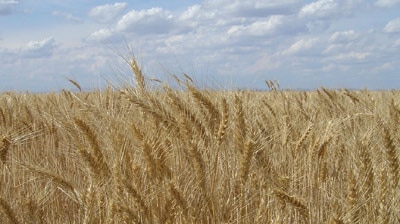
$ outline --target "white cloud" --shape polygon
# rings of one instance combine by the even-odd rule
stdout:
[[[202,11],[202,7],[199,5],[194,5],[192,6],[191,6],[181,14],[180,19],[185,20],[195,19],[199,17],[203,12]]]
[[[261,18],[251,22],[247,23],[243,22],[243,24],[239,25],[234,25],[230,26],[228,23],[228,29],[227,34],[231,36],[253,36],[255,37],[260,36],[289,35],[294,35],[300,32],[305,31],[306,27],[301,23],[294,18],[289,16],[283,15],[274,15],[267,18]]]
[[[394,46],[396,47],[400,47],[400,39],[398,39],[394,41]]]
[[[333,57],[334,60],[339,61],[347,61],[345,62],[356,61],[365,60],[367,57],[371,55],[370,53],[366,52],[360,52],[353,51],[349,52],[338,54],[334,56]]]
[[[261,36],[274,34],[277,30],[283,23],[283,16],[272,16],[266,20],[264,20],[256,21],[248,25],[239,25],[233,26],[229,29],[227,33],[230,35],[240,35]]]
[[[205,1],[205,5],[211,8],[218,8],[220,14],[229,14],[236,17],[267,17],[271,15],[285,15],[290,14],[294,12],[300,0],[272,0],[268,1],[258,0],[249,0],[245,1],[239,0],[221,0],[217,1],[209,0]]]
[[[302,39],[298,41],[293,44],[286,50],[281,53],[284,55],[289,55],[298,54],[308,50],[312,49],[318,41],[318,39],[316,38],[313,38],[309,39]]]
[[[56,47],[54,38],[53,37],[49,37],[45,39],[40,41],[31,41],[27,43],[27,45],[22,48],[21,51],[23,57],[32,58],[40,58],[49,57],[53,54],[53,49]]]
[[[99,42],[109,40],[114,35],[114,31],[110,29],[101,29],[99,30],[94,32],[90,34],[88,38],[86,39],[89,41],[95,41]]]
[[[333,33],[329,39],[330,42],[333,43],[345,43],[350,42],[355,40],[360,36],[353,30],[347,30],[349,31],[345,31],[337,32]]]
[[[65,12],[57,11],[53,11],[52,14],[54,16],[62,17],[74,23],[79,24],[83,22],[84,21],[80,18],[69,13]]]
[[[380,7],[391,7],[396,5],[400,3],[400,0],[378,0],[375,2],[375,6],[376,5]]]
[[[396,18],[396,19],[389,21],[385,27],[384,26],[384,31],[388,33],[396,33],[400,32],[400,18]]]
[[[108,23],[112,21],[122,13],[127,7],[127,3],[123,2],[117,2],[119,3],[109,4],[103,5],[92,8],[89,12],[89,16],[93,17],[94,18],[100,23]]]
[[[19,1],[13,0],[0,0],[0,16],[2,15],[6,15],[11,14],[13,13],[16,7],[19,3]]]
[[[123,65],[115,54],[118,50],[122,55],[129,54],[126,45],[132,47],[139,57],[146,75],[152,76],[163,75],[164,70],[173,73],[186,72],[195,77],[209,74],[212,79],[225,85],[223,78],[229,77],[237,85],[252,88],[256,78],[267,79],[275,78],[286,88],[289,81],[296,88],[314,88],[336,80],[338,76],[344,77],[356,74],[370,76],[373,68],[387,69],[387,73],[399,71],[400,36],[384,34],[399,32],[399,26],[396,17],[396,8],[384,10],[365,0],[245,0],[203,0],[194,5],[185,4],[185,8],[174,9],[175,5],[167,9],[156,7],[167,3],[150,3],[156,8],[138,9],[128,8],[127,3],[113,3],[87,9],[85,23],[72,26],[57,19],[48,28],[45,23],[38,29],[34,27],[24,27],[24,35],[17,36],[21,29],[12,32],[12,23],[3,22],[2,39],[0,49],[0,78],[4,74],[9,73],[16,77],[30,76],[35,78],[58,79],[58,75],[70,77],[76,73],[77,79],[106,74],[114,64],[121,65],[110,75],[115,75]],[[74,21],[74,15],[61,11],[54,11],[53,15]],[[335,82],[348,87],[359,85],[358,81],[351,82],[347,80]],[[93,84],[93,79],[86,78],[87,82],[80,82],[81,86]],[[54,37],[41,40],[43,33],[49,34],[53,33]],[[38,12],[33,11],[22,15],[28,17]],[[372,77],[368,85],[373,88],[375,84]],[[83,9],[69,8],[73,12],[79,12]],[[26,44],[30,38],[37,39]],[[387,24],[379,25],[385,20]],[[77,3],[78,7],[85,7]]]
[[[137,10],[132,10],[123,16],[118,22],[116,28],[117,31],[137,33],[138,34],[153,34],[166,33],[171,32],[174,24],[174,17],[170,12],[166,11],[161,8],[151,8],[151,9],[136,11]]]
[[[329,17],[337,13],[338,8],[338,4],[337,1],[331,0],[319,0],[315,2],[313,2],[302,7],[299,13],[300,18],[301,17],[311,17],[324,18]]]

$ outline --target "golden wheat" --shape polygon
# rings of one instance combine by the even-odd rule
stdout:
[[[79,91],[74,92],[63,90],[58,93],[31,94],[30,93],[0,93],[0,223],[398,223],[400,211],[399,124],[400,91],[334,90],[323,88],[316,91],[281,90],[277,82],[267,81],[267,87],[272,91],[238,91],[199,89],[188,74],[181,79],[173,75],[178,88],[165,84],[152,90],[135,59],[127,60],[137,85],[121,87],[108,87],[103,91],[98,90],[87,92],[75,81],[69,80]]]

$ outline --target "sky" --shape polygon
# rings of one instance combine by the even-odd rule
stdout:
[[[229,89],[246,88],[262,90],[268,89],[264,80],[277,80],[282,89],[350,88],[355,89],[400,89],[400,0],[317,0],[313,1],[297,0],[173,0],[119,1],[85,0],[75,1],[53,0],[0,0],[0,91],[48,92],[75,88],[67,79],[72,79],[88,90],[102,88],[108,83],[115,85],[132,80],[126,60],[134,54],[150,84],[153,77],[166,82],[174,82],[172,74],[183,77],[183,73],[188,74],[200,87]]]

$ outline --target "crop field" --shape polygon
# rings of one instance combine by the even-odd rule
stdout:
[[[135,61],[130,61],[136,85],[87,92],[66,90],[56,93],[33,94],[29,93],[0,93],[0,223],[388,223],[400,223],[399,145],[400,135],[400,91],[332,90],[323,88],[313,91],[280,90],[275,82],[266,81],[270,91],[230,90],[215,90],[198,88],[187,75],[176,77],[176,88],[160,82],[158,88],[149,88],[149,80],[142,74]],[[79,83],[69,80],[79,89]]]

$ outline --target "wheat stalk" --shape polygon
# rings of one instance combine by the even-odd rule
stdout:
[[[63,191],[64,192],[70,194],[67,194],[72,200],[76,202],[80,205],[83,205],[82,197],[78,190],[76,188],[71,182],[66,180],[62,177],[57,174],[44,169],[39,167],[33,166],[29,164],[21,164],[21,166],[27,168],[29,171],[34,172],[42,176],[51,180],[60,187]]]
[[[307,205],[301,200],[294,196],[292,196],[283,191],[276,189],[273,191],[279,200],[287,204],[289,204],[296,208],[305,219],[308,220],[309,216],[309,209]]]
[[[105,157],[98,142],[96,133],[93,130],[90,126],[86,124],[86,122],[79,118],[75,118],[74,120],[76,125],[81,131],[86,140],[88,141],[92,152],[90,153],[85,150],[80,148],[79,151],[80,153],[85,159],[91,167],[95,174],[99,174],[104,177],[108,179],[111,177],[111,170],[106,162]]]
[[[238,95],[235,95],[235,101],[234,103],[236,108],[235,119],[235,126],[234,139],[236,150],[240,152],[243,152],[244,144],[244,140],[246,136],[246,126],[243,109],[242,102]]]
[[[176,203],[182,210],[186,217],[188,210],[188,203],[187,201],[182,194],[176,187],[172,182],[169,185],[169,191],[173,199]]]
[[[0,198],[0,209],[3,214],[8,220],[11,223],[16,224],[20,223],[16,215],[11,207],[8,202],[1,197]]]
[[[310,124],[306,130],[305,130],[295,147],[294,150],[295,153],[299,151],[300,147],[302,146],[304,142],[310,134],[313,128],[313,124]]]
[[[144,76],[134,56],[129,60],[129,64],[132,71],[135,76],[136,81],[139,89],[141,92],[141,93],[145,93],[146,89],[146,85]]]
[[[3,164],[5,164],[7,160],[8,155],[10,150],[11,144],[11,139],[8,138],[8,137],[0,135],[1,140],[0,143],[1,143],[0,148],[0,159]]]
[[[254,147],[254,143],[252,140],[248,139],[244,145],[244,149],[243,151],[242,158],[240,161],[239,175],[241,184],[244,185],[245,185],[247,181],[251,163],[252,155],[253,157]]]
[[[219,112],[216,107],[209,99],[205,94],[194,87],[187,82],[186,85],[187,89],[188,89],[192,96],[201,106],[207,110],[208,114],[210,117],[210,119],[206,121],[210,128],[212,133],[214,133],[216,126],[215,128],[215,123],[220,120],[220,117]]]
[[[78,84],[79,83],[71,79],[68,79],[68,81],[72,83],[74,86],[78,88],[81,93],[82,91],[82,90],[81,86]]]
[[[228,106],[227,102],[225,98],[223,98],[222,101],[222,107],[221,118],[220,123],[216,137],[218,145],[223,141],[226,132],[227,126],[229,113],[228,115]]]
[[[388,161],[389,165],[389,171],[391,175],[392,188],[393,187],[394,188],[398,186],[399,178],[400,174],[398,158],[396,152],[396,146],[394,142],[388,129],[384,127],[384,138],[385,150],[386,160]]]

